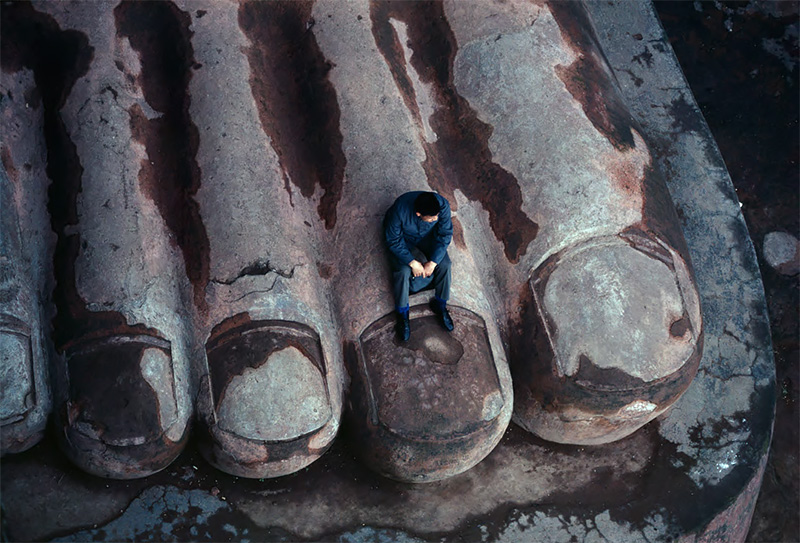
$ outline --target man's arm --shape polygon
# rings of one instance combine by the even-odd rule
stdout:
[[[445,198],[441,197],[441,207],[438,220],[435,229],[435,240],[434,249],[432,254],[430,260],[438,264],[443,258],[452,239],[453,228],[449,203]]]
[[[397,259],[406,264],[410,264],[414,259],[405,242],[403,235],[402,222],[394,206],[387,212],[384,224],[384,235],[387,246],[390,251]]]

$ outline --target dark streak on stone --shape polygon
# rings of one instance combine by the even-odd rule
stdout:
[[[38,88],[33,88],[29,89],[25,92],[23,97],[27,106],[35,109],[39,107],[41,103],[41,96]]]
[[[705,127],[702,120],[703,118],[698,109],[688,102],[685,95],[681,93],[678,99],[673,100],[668,111],[674,119],[671,127],[677,131],[683,133],[690,132],[703,133]]]
[[[58,235],[54,255],[54,269],[56,280],[53,296],[57,311],[53,321],[53,339],[57,349],[62,352],[73,340],[117,334],[136,333],[159,335],[156,331],[140,325],[129,326],[122,314],[114,311],[91,312],[78,292],[75,274],[75,262],[80,252],[81,242],[80,234],[66,234],[67,228],[78,224],[77,198],[82,189],[82,166],[75,146],[62,119],[61,110],[75,82],[88,72],[94,51],[85,35],[75,30],[62,30],[51,16],[35,10],[29,2],[4,4],[0,33],[2,41],[0,45],[3,71],[14,73],[24,68],[31,69],[44,106],[43,128],[47,154],[46,172],[51,181],[48,204],[52,230]]]
[[[151,441],[158,438],[161,433],[161,424],[158,407],[159,399],[149,384],[142,378],[140,364],[145,351],[152,346],[130,343],[121,345],[107,344],[99,349],[80,349],[72,356],[68,354],[70,401],[79,406],[78,413],[72,414],[81,421],[91,425],[103,440],[111,441],[141,437]]]
[[[18,184],[19,180],[18,171],[13,162],[9,148],[5,145],[0,145],[0,160],[12,184],[14,185]]]
[[[631,126],[633,121],[629,112],[621,97],[612,74],[604,68],[608,63],[600,47],[591,22],[582,4],[576,2],[552,1],[548,5],[563,34],[564,39],[573,50],[578,59],[569,66],[556,66],[556,72],[574,98],[581,104],[586,115],[598,131],[605,136],[614,147],[621,151],[635,147]]]
[[[579,385],[585,388],[608,392],[613,392],[630,389],[642,389],[647,387],[648,385],[645,381],[629,374],[617,368],[602,368],[596,365],[586,355],[581,354],[579,358],[579,366],[574,378],[575,382]]]
[[[249,313],[244,312],[232,316],[218,323],[212,330],[209,336],[209,341],[223,335],[236,328],[243,327],[252,322]]]
[[[317,269],[319,276],[323,279],[329,279],[332,275],[333,269],[332,265],[327,263],[321,262],[317,262]]]
[[[324,190],[318,208],[319,217],[324,221],[327,229],[333,228],[336,222],[338,203],[341,197],[346,161],[342,147],[342,136],[339,126],[340,112],[334,88],[328,78],[332,65],[323,55],[311,29],[314,23],[311,13],[313,1],[242,2],[239,9],[239,25],[252,44],[246,50],[250,68],[250,85],[264,132],[269,136],[287,180],[287,190],[290,194],[289,181],[296,186],[304,197],[311,198],[317,185]]]
[[[423,165],[430,184],[454,205],[454,191],[459,188],[470,200],[479,201],[488,212],[491,226],[498,240],[503,243],[506,256],[511,262],[518,262],[538,232],[538,226],[522,210],[522,192],[514,176],[493,161],[488,142],[493,130],[491,126],[482,122],[466,100],[457,93],[453,80],[453,67],[457,49],[456,40],[444,16],[442,3],[421,1],[417,2],[376,2],[371,4],[372,31],[379,48],[387,62],[406,105],[414,116],[420,131],[422,126],[419,112],[402,49],[389,19],[396,19],[406,23],[412,55],[411,64],[421,79],[431,85],[438,106],[429,121],[438,138],[436,142],[428,143],[423,136],[420,140],[426,153],[426,159]]]
[[[236,376],[243,374],[246,368],[257,368],[264,364],[274,352],[291,346],[297,349],[316,366],[324,380],[326,375],[323,355],[319,338],[310,328],[302,324],[285,321],[252,321],[240,313],[216,326],[206,345],[214,404],[218,408],[230,381]],[[234,327],[226,321],[240,324]],[[301,333],[296,333],[293,329],[298,329]]]
[[[525,285],[520,295],[519,306],[521,311],[520,316],[509,320],[509,362],[515,389],[515,410],[524,420],[527,407],[536,404],[546,411],[561,411],[568,405],[573,405],[584,411],[600,414],[615,414],[619,409],[632,402],[641,399],[644,390],[649,401],[663,408],[672,403],[690,384],[699,364],[703,338],[697,338],[697,347],[690,357],[676,372],[648,383],[615,369],[602,369],[582,360],[577,374],[573,377],[559,376],[556,371],[555,355],[530,287]],[[535,287],[541,299],[546,285],[546,276]],[[554,261],[551,257],[538,270],[550,268]],[[551,321],[550,328],[553,333],[558,334]]]
[[[203,311],[207,310],[204,291],[209,279],[209,241],[200,214],[199,206],[194,199],[200,185],[201,174],[196,158],[199,142],[198,130],[188,113],[191,101],[188,89],[192,74],[191,68],[195,64],[190,32],[191,17],[170,2],[144,3],[124,0],[114,10],[118,35],[129,39],[132,48],[139,53],[142,69],[139,79],[146,102],[162,116],[148,120],[137,104],[129,109],[131,130],[134,138],[146,147],[148,158],[142,162],[139,178],[143,192],[154,201],[168,228],[173,232],[184,257],[187,274],[193,285],[195,305]]]
[[[688,318],[684,316],[672,323],[670,327],[670,334],[674,337],[679,338],[683,337],[690,328],[690,323]]]
[[[452,217],[451,219],[453,227],[453,241],[457,247],[463,250],[467,250],[466,242],[464,236],[464,232],[463,227],[457,217]]]
[[[646,45],[642,53],[641,53],[632,57],[631,61],[635,61],[641,65],[646,65],[648,69],[652,67],[653,60],[653,56]]]
[[[641,228],[654,232],[682,257],[688,266],[690,273],[694,277],[688,249],[677,213],[662,174],[654,164],[645,168],[644,175],[641,182],[643,203]]]

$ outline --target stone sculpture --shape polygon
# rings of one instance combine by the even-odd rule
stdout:
[[[499,441],[510,419],[547,440],[587,445],[623,438],[666,410],[685,390],[697,370],[703,339],[699,301],[676,213],[639,128],[629,115],[580,4],[509,2],[383,2],[370,4],[368,21],[344,1],[215,3],[198,10],[192,2],[45,3],[4,5],[2,18],[3,142],[1,317],[3,453],[20,451],[36,442],[50,407],[48,357],[59,440],[68,457],[88,472],[115,478],[142,477],[166,467],[182,451],[194,412],[200,449],[211,464],[234,475],[271,478],[296,471],[319,457],[334,440],[346,409],[353,441],[367,463],[389,477],[416,483],[460,474],[484,458]],[[452,313],[461,325],[451,337],[420,323],[434,317],[419,299],[411,298],[412,342],[397,344],[381,231],[381,216],[397,195],[410,190],[435,190],[448,197],[454,212]]]

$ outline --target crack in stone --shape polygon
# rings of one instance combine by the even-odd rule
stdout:
[[[726,382],[735,377],[754,379],[753,375],[749,373],[740,373],[732,372],[724,376],[718,373],[713,372],[710,368],[700,368],[697,373],[702,373],[710,377],[721,381]]]
[[[292,278],[296,268],[304,264],[296,264],[288,271],[272,267],[269,260],[257,260],[241,270],[236,277],[227,280],[217,279],[212,279],[211,282],[226,285],[231,285],[243,277],[254,276],[265,276],[271,273],[274,273],[281,277],[288,279]]]

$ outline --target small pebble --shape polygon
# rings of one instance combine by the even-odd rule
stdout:
[[[791,276],[800,273],[800,243],[797,238],[790,234],[783,232],[770,232],[764,237],[763,246],[763,256],[766,262],[775,270],[784,275]]]

